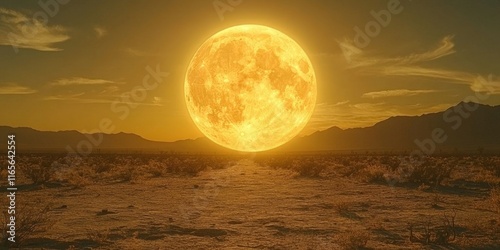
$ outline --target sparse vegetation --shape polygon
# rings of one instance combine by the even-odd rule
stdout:
[[[310,157],[295,158],[292,156],[277,156],[272,158],[263,160],[261,163],[275,169],[288,169],[293,171],[297,173],[299,177],[312,178],[316,178],[321,177],[321,174],[327,169],[329,162],[322,159],[318,159],[315,157]]]
[[[497,188],[493,188],[490,192],[490,200],[492,208],[496,213],[500,214],[500,187],[495,187]],[[500,217],[499,218],[500,220]],[[499,222],[500,224],[500,221]]]
[[[453,165],[443,159],[439,158],[438,159],[427,157],[420,163],[414,166],[408,177],[407,181],[411,183],[418,184],[426,184],[430,185],[435,186],[441,185],[443,180],[450,177],[451,173],[453,169]]]
[[[350,230],[346,232],[339,235],[336,239],[336,240],[342,249],[351,250],[360,250],[365,248],[367,244],[370,237],[369,233],[367,231],[363,230]]]
[[[456,211],[454,210],[450,215],[444,212],[443,217],[443,225],[437,226],[433,226],[430,220],[423,224],[422,229],[419,235],[416,235],[414,231],[415,229],[414,224],[409,224],[409,240],[412,242],[418,242],[424,244],[429,244],[446,245],[455,240],[457,235],[456,230],[455,223]]]
[[[349,213],[350,205],[350,203],[346,202],[340,202],[334,205],[334,207],[335,211],[339,214],[343,216],[344,216]]]
[[[15,243],[8,241],[8,237],[11,236],[7,234],[7,222],[10,215],[5,212],[3,214],[3,219],[2,242],[4,246],[19,247],[23,246],[27,239],[34,236],[35,234],[44,232],[48,230],[53,226],[54,222],[49,214],[51,205],[49,204],[43,206],[39,206],[36,204],[43,204],[40,200],[35,203],[28,205],[27,204],[19,205],[17,208],[15,216],[16,217],[15,226]]]
[[[52,157],[38,157],[32,159],[29,161],[18,164],[21,173],[26,177],[32,181],[32,183],[37,185],[46,183],[50,181],[52,177],[53,171],[52,165],[54,158]]]
[[[306,155],[261,155],[236,162],[239,156],[160,154],[149,155],[99,154],[75,159],[60,155],[47,155],[35,154],[19,157],[20,174],[17,183],[24,188],[22,195],[33,203],[34,197],[55,198],[58,204],[53,210],[37,205],[37,213],[27,212],[32,219],[23,223],[35,226],[19,229],[26,232],[21,243],[26,247],[45,247],[81,249],[86,247],[125,248],[132,244],[139,249],[154,249],[167,242],[171,244],[184,244],[189,241],[175,241],[187,234],[199,238],[199,248],[225,248],[232,242],[241,240],[244,234],[232,233],[257,226],[268,233],[265,240],[255,239],[255,244],[244,242],[239,245],[243,248],[286,249],[302,249],[311,244],[319,249],[395,249],[416,247],[462,249],[474,247],[493,249],[500,245],[500,179],[492,166],[499,158],[483,154],[479,156],[444,155],[428,156],[413,162],[408,156],[388,155],[334,155],[328,154]],[[186,219],[205,219],[204,223],[210,223],[210,229],[198,224],[188,229],[181,227]],[[226,213],[236,208],[251,211],[256,215],[255,219],[244,218],[236,213]],[[68,240],[59,237],[59,232],[70,225],[74,231]],[[49,230],[52,220],[47,219],[49,214],[63,222]],[[92,218],[99,222],[90,231],[86,222]],[[455,220],[454,208],[461,212],[459,220]],[[213,230],[225,233],[223,237],[212,234]],[[106,204],[105,209],[91,204]],[[126,221],[126,226],[116,223]]]
[[[87,235],[88,239],[95,243],[99,245],[104,245],[110,243],[109,238],[110,231],[109,228],[105,230],[89,229],[87,231]]]

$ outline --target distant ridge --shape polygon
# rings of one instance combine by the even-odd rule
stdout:
[[[422,143],[432,141],[432,134],[435,129],[442,130],[443,134],[441,139],[446,138],[444,142],[439,143],[435,142],[436,149],[477,149],[481,147],[487,149],[500,149],[500,106],[490,106],[471,102],[467,103],[462,102],[444,111],[416,116],[399,116],[386,119],[370,127],[362,128],[342,129],[335,127],[316,132],[308,136],[296,139],[284,146],[283,150],[301,151],[305,149],[312,151],[335,150],[404,150],[421,149],[415,141],[416,140],[430,148],[428,144]]]
[[[214,144],[205,138],[191,139],[181,140],[173,142],[158,142],[145,139],[135,134],[122,132],[114,134],[104,134],[100,133],[94,134],[85,134],[74,130],[66,131],[39,131],[31,128],[23,127],[16,128],[7,126],[0,126],[0,136],[5,139],[8,134],[15,134],[17,150],[20,151],[24,150],[31,151],[63,151],[65,152],[73,150],[77,152],[122,151],[126,152],[135,151],[162,151],[185,152],[223,152],[228,150]]]
[[[320,151],[343,150],[374,150],[397,151],[418,149],[422,144],[424,149],[430,147],[429,143],[437,129],[441,132],[440,139],[447,138],[442,143],[434,142],[437,150],[444,149],[464,149],[473,150],[481,148],[500,150],[500,106],[490,106],[471,102],[467,103],[462,102],[441,112],[426,114],[418,116],[399,116],[386,119],[370,127],[362,128],[342,129],[335,127],[316,132],[308,136],[297,138],[272,151]],[[135,134],[126,133],[108,134],[84,134],[77,131],[62,131],[56,132],[40,131],[24,127],[15,128],[7,126],[0,126],[0,136],[4,138],[11,133],[16,134],[17,145],[18,151],[26,150],[43,151],[67,151],[68,146],[75,150],[79,148],[87,151],[90,144],[93,151],[162,151],[185,152],[232,152],[204,138],[183,140],[172,142],[160,142],[147,140]],[[102,136],[102,141],[98,143]]]

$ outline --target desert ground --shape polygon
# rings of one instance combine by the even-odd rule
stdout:
[[[483,155],[448,155],[427,157],[411,162],[407,156],[358,154],[342,155],[319,154],[313,155],[282,154],[278,155],[259,155],[251,154],[228,156],[182,155],[105,154],[76,158],[61,155],[33,154],[18,156],[16,211],[17,215],[16,234],[19,240],[10,248],[33,249],[500,249],[500,157]],[[0,205],[3,213],[7,211],[7,173],[3,170],[0,183],[3,194]],[[4,228],[2,244],[6,249],[8,245]]]

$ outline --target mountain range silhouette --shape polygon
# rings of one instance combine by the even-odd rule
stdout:
[[[418,116],[398,116],[389,118],[369,127],[361,128],[342,129],[334,127],[302,137],[297,137],[284,145],[271,151],[344,151],[348,150],[357,151],[395,151],[418,150],[425,151],[448,150],[500,150],[500,106],[492,106],[470,102],[462,102],[439,113],[431,113]],[[135,134],[126,133],[106,134],[86,134],[75,131],[40,131],[25,127],[18,127],[0,126],[0,134],[4,139],[9,134],[16,134],[16,151],[65,151],[91,152],[118,151],[149,151],[222,153],[231,151],[223,148],[205,138],[183,140],[171,142],[162,142],[147,140]]]

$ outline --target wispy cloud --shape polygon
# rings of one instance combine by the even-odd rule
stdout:
[[[62,101],[75,103],[90,104],[110,104],[114,103],[125,104],[132,106],[162,106],[162,104],[158,102],[154,99],[150,101],[139,102],[125,101],[120,98],[109,98],[99,97],[95,98],[84,92],[73,94],[67,94],[47,96],[42,99],[48,101]]]
[[[395,66],[391,65],[383,68],[379,71],[381,74],[395,76],[412,76],[432,78],[446,80],[453,83],[464,84],[470,84],[474,79],[478,77],[477,75],[471,73],[439,69],[426,68],[417,66]]]
[[[346,39],[338,43],[348,63],[347,69],[356,70],[367,74],[387,76],[422,77],[445,80],[450,83],[468,85],[474,91],[480,89],[485,90],[485,86],[478,84],[483,82],[484,77],[474,73],[436,68],[424,67],[420,64],[426,62],[433,61],[455,53],[455,46],[452,35],[442,38],[437,46],[427,51],[420,53],[414,53],[407,56],[389,58],[377,56],[371,56],[364,51],[356,47],[352,41]],[[492,94],[500,94],[500,85],[495,77],[490,76],[487,83],[488,87],[488,91]]]
[[[76,77],[72,78],[68,78],[60,79],[54,82],[50,83],[49,82],[49,86],[65,86],[84,85],[97,85],[112,84],[116,84],[117,82],[101,79],[94,79],[79,77]]]
[[[40,51],[59,51],[63,49],[53,46],[57,43],[64,42],[70,38],[65,28],[55,25],[50,26],[38,20],[20,12],[4,8],[0,8],[0,45],[13,46],[16,51],[19,48],[39,50]]]
[[[94,31],[95,33],[97,38],[101,38],[105,36],[106,34],[107,36],[108,30],[101,26],[96,26],[94,27]]]
[[[37,91],[29,87],[19,85],[19,84],[14,83],[10,83],[8,84],[0,85],[0,95],[13,95],[28,94],[32,94],[37,92]]]
[[[346,39],[342,41],[338,42],[343,53],[349,64],[348,68],[357,68],[370,66],[374,66],[378,67],[400,65],[398,66],[411,65],[423,62],[435,60],[452,54],[456,52],[454,49],[453,36],[447,36],[442,38],[439,44],[433,49],[420,53],[416,53],[406,56],[390,58],[378,57],[370,56],[364,51],[355,46],[351,40]]]
[[[375,99],[374,98],[394,97],[409,96],[413,96],[423,94],[439,92],[440,91],[434,90],[415,90],[401,89],[398,89],[394,90],[388,90],[372,92],[364,93],[362,97]]]
[[[491,94],[500,94],[500,78],[490,74],[487,78],[480,76],[475,78],[471,85],[471,89],[476,92],[487,92]]]

